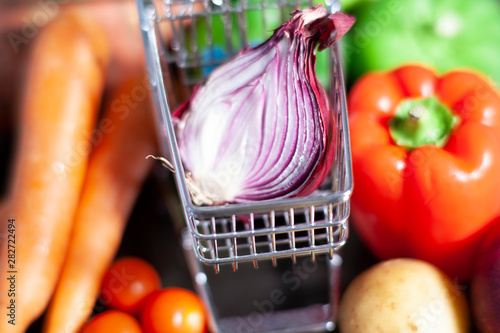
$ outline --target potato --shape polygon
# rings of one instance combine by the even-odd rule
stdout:
[[[417,333],[424,332],[449,333],[468,332],[470,320],[467,302],[459,286],[437,268],[425,262],[414,259],[394,259],[377,264],[359,275],[352,281],[343,295],[339,308],[339,325],[341,333]]]

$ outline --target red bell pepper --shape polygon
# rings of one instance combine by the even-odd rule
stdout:
[[[469,71],[454,71],[439,77],[433,70],[416,65],[400,67],[394,71],[370,73],[360,79],[351,89],[348,101],[354,183],[351,205],[351,221],[366,245],[380,258],[411,257],[425,260],[436,265],[452,277],[463,281],[468,280],[479,239],[487,226],[500,212],[500,93],[480,75]]]

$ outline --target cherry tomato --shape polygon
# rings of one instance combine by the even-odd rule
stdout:
[[[98,315],[93,318],[86,324],[81,333],[144,333],[137,319],[130,314],[119,310],[109,310]]]
[[[118,309],[134,314],[139,315],[144,301],[147,296],[161,287],[161,281],[158,273],[152,265],[142,259],[133,257],[123,257],[114,262],[105,275],[102,285],[101,296],[101,302],[105,305],[111,308]]]
[[[206,317],[202,303],[198,296],[194,293],[188,290],[174,287],[170,287],[154,293],[148,298],[145,304],[141,318],[142,324],[146,333],[201,333],[205,332],[206,324]]]

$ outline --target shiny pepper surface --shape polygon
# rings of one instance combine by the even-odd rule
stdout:
[[[362,240],[379,258],[410,257],[422,259],[436,265],[452,277],[464,281],[469,278],[478,242],[486,227],[500,212],[500,94],[482,75],[468,71],[455,71],[439,76],[431,69],[416,65],[408,65],[389,72],[373,72],[362,77],[351,89],[348,101],[354,183],[351,219]]]

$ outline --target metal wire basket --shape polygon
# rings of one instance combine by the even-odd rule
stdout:
[[[328,82],[331,102],[337,119],[336,157],[330,175],[320,189],[307,197],[247,204],[231,204],[219,206],[196,206],[191,199],[169,112],[187,98],[191,88],[207,74],[207,69],[217,65],[249,43],[247,28],[244,13],[256,11],[262,12],[267,10],[279,15],[279,22],[285,21],[293,8],[314,5],[312,0],[291,1],[277,0],[258,1],[200,0],[167,0],[155,3],[140,0],[139,6],[149,69],[149,75],[154,91],[161,142],[164,152],[175,168],[177,185],[187,224],[192,235],[195,252],[199,260],[208,264],[214,264],[217,270],[220,263],[232,263],[235,270],[240,261],[252,261],[257,265],[258,260],[271,259],[275,262],[278,257],[328,253],[332,257],[336,249],[345,243],[348,233],[349,200],[352,188],[351,163],[343,78],[336,44],[330,49]],[[217,16],[224,25],[224,57],[217,57],[217,49],[221,47],[214,42],[211,25]],[[202,47],[196,44],[201,39],[195,26],[196,21],[205,25],[203,40],[206,44]],[[161,34],[162,26],[167,26],[174,32],[172,40],[165,40]],[[272,27],[267,27],[266,15],[262,15],[263,31],[270,32]],[[235,29],[241,38],[234,39]],[[197,10],[196,5],[202,6],[202,10]]]
[[[248,204],[231,204],[216,206],[198,206],[193,203],[185,179],[185,172],[179,153],[170,113],[188,98],[194,85],[204,78],[210,70],[248,45],[265,40],[277,26],[288,19],[293,9],[311,6],[321,2],[332,12],[339,10],[337,1],[289,0],[137,0],[147,60],[149,80],[152,87],[157,116],[158,131],[163,152],[174,168],[177,188],[188,230],[185,234],[188,255],[197,259],[198,263],[189,262],[198,284],[203,287],[208,282],[204,266],[214,266],[216,274],[220,272],[222,264],[230,264],[235,272],[241,262],[253,262],[254,267],[269,265],[276,266],[279,258],[290,258],[293,264],[306,257],[315,261],[318,255],[326,257],[329,263],[327,270],[338,270],[339,256],[334,252],[347,241],[348,231],[349,201],[352,189],[352,172],[344,84],[338,49],[336,44],[323,52],[325,61],[321,72],[317,73],[329,94],[337,126],[335,142],[335,159],[329,175],[320,188],[307,197],[265,201]],[[319,323],[308,323],[301,326],[304,332],[332,330],[332,312],[329,308],[310,312],[321,313]],[[274,316],[266,329],[244,329],[250,332],[300,332],[292,329],[277,329]],[[235,332],[219,322],[212,325],[215,332]],[[288,312],[281,321],[292,323],[296,314]],[[206,299],[213,300],[206,288],[201,288]],[[336,300],[329,300],[329,307]],[[329,281],[330,288],[335,283]]]

